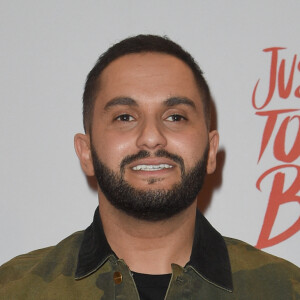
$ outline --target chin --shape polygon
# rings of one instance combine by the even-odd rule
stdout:
[[[169,180],[165,178],[150,177],[150,178],[143,179],[141,184],[131,183],[128,181],[126,182],[134,188],[141,190],[156,190],[154,189],[161,190],[171,190],[176,185],[181,183],[181,181],[179,180]]]

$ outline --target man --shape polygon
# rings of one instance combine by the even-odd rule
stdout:
[[[124,40],[113,46],[101,56],[87,78],[83,99],[83,111],[85,134],[76,134],[75,139],[75,148],[82,167],[87,176],[96,176],[98,183],[99,207],[95,213],[93,223],[83,232],[75,233],[55,246],[35,251],[18,257],[3,265],[0,270],[0,299],[157,299],[300,299],[300,272],[296,266],[260,251],[240,241],[222,237],[197,210],[196,197],[201,188],[206,173],[211,174],[215,169],[219,136],[215,130],[210,131],[210,91],[198,66],[190,55],[178,45],[166,38],[155,36],[141,35]]]

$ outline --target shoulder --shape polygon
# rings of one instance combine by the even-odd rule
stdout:
[[[225,242],[227,246],[228,251],[233,270],[231,271],[237,271],[240,269],[255,268],[259,268],[268,265],[281,265],[295,271],[299,274],[299,268],[291,263],[283,259],[267,253],[254,247],[250,245],[245,242],[232,238],[224,237]]]
[[[225,242],[228,250],[231,266],[235,288],[240,289],[249,288],[249,286],[254,287],[257,293],[270,293],[279,296],[282,292],[283,296],[288,294],[295,295],[294,293],[300,296],[300,269],[293,264],[281,258],[271,255],[252,246],[244,242],[232,238],[224,237]],[[285,299],[279,297],[273,299]]]
[[[7,262],[0,267],[0,289],[6,284],[14,281],[18,281],[23,277],[30,277],[30,274],[34,274],[43,277],[47,275],[52,277],[53,273],[62,272],[68,265],[68,269],[63,271],[68,273],[72,272],[77,261],[77,256],[84,232],[76,232],[60,242],[55,246],[45,248],[33,251],[16,257]]]

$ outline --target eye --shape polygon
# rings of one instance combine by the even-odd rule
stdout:
[[[181,115],[177,114],[174,114],[170,116],[165,120],[173,122],[185,121],[188,119],[186,118]]]
[[[134,121],[134,119],[131,115],[127,114],[122,114],[115,118],[115,120],[125,122],[129,122]]]

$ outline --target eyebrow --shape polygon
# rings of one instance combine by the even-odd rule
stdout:
[[[112,99],[108,102],[107,103],[104,108],[106,110],[110,110],[108,109],[114,106],[121,105],[134,106],[138,106],[137,102],[133,99],[129,97],[117,97]]]
[[[105,105],[104,110],[109,110],[111,107],[120,105],[133,106],[137,107],[138,103],[133,99],[129,97],[117,97],[112,99]],[[191,100],[185,97],[171,97],[164,101],[163,104],[168,107],[172,107],[174,106],[183,104],[191,107],[194,109],[196,109],[195,103]]]
[[[195,103],[191,100],[185,97],[171,97],[164,101],[164,104],[168,107],[170,107],[182,104],[192,107],[194,109],[196,109]]]

